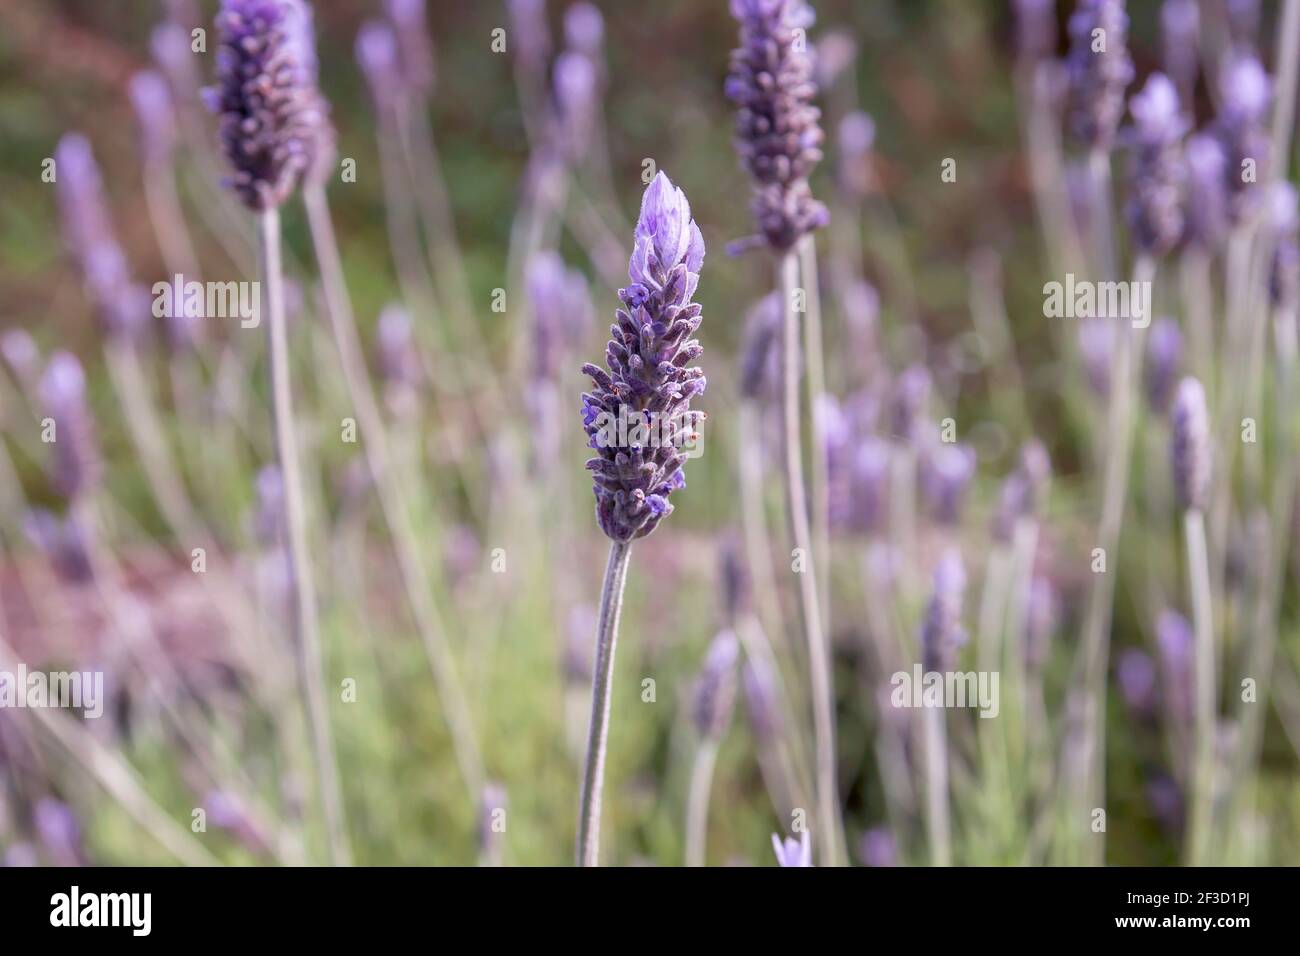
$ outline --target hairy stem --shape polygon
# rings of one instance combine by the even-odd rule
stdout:
[[[598,621],[588,737],[580,801],[577,844],[577,865],[582,866],[597,866],[599,858],[599,837],[604,770],[606,754],[615,652],[631,543],[614,541],[611,546],[603,582]]]
[[[783,430],[784,472],[787,517],[794,547],[803,557],[803,570],[797,574],[797,587],[805,636],[808,643],[816,754],[816,793],[818,805],[815,826],[825,865],[842,865],[844,860],[836,778],[834,707],[829,649],[822,626],[803,474],[799,390],[799,320],[794,305],[794,293],[798,278],[798,261],[794,252],[787,252],[781,261],[781,281],[784,304],[783,359]]]
[[[330,728],[315,595],[289,374],[290,370],[280,255],[280,230],[278,209],[272,208],[259,214],[259,265],[269,313],[267,334],[268,368],[272,397],[276,453],[283,481],[288,567],[292,590],[294,639],[304,691],[328,839],[329,858],[334,865],[348,865],[350,857],[343,816],[341,791]]]

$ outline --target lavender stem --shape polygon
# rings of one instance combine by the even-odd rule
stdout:
[[[303,193],[313,243],[321,270],[327,310],[344,374],[345,383],[356,412],[363,437],[363,450],[390,534],[409,608],[424,645],[461,772],[473,800],[479,797],[485,775],[469,709],[440,617],[427,586],[427,577],[405,508],[401,485],[391,457],[385,427],[369,379],[346,286],[326,196],[322,186],[308,184]]]
[[[926,790],[926,832],[933,866],[947,867],[952,865],[948,793],[947,743],[943,708],[927,706],[922,712]]]
[[[288,347],[281,268],[279,212],[277,206],[260,210],[258,218],[260,276],[265,290],[268,317],[267,346],[277,459],[283,478],[288,546],[286,555],[294,600],[293,621],[295,645],[304,688],[328,839],[329,857],[333,865],[348,865],[350,854],[343,822],[342,799],[330,728],[324,681],[324,669],[317,614],[290,385]]]
[[[808,399],[811,411],[815,453],[812,457],[811,481],[812,531],[821,606],[822,625],[828,633],[831,629],[830,584],[830,552],[827,459],[821,451],[824,431],[823,408],[826,393],[819,282],[815,237],[809,232],[799,241],[800,276],[806,296],[806,308],[804,332],[804,347],[806,358]]]
[[[705,865],[705,855],[708,807],[717,755],[717,744],[709,739],[700,743],[693,763],[689,786],[686,820],[685,866],[698,868]]]
[[[798,277],[798,263],[795,251],[787,251],[780,260],[784,318],[783,343],[783,421],[784,469],[787,515],[794,547],[804,556],[805,566],[797,578],[800,608],[808,645],[816,750],[816,792],[818,804],[815,830],[822,848],[824,865],[841,866],[846,857],[839,814],[836,779],[834,710],[829,652],[821,622],[815,564],[813,558],[802,463],[799,388],[799,322],[793,299]]]
[[[1211,828],[1214,780],[1214,746],[1217,682],[1216,677],[1214,637],[1208,558],[1204,516],[1200,508],[1189,508],[1184,515],[1184,528],[1188,559],[1195,634],[1195,739],[1191,810],[1189,821],[1189,864],[1206,865]]]
[[[616,644],[631,544],[615,540],[611,544],[603,585],[598,618],[590,719],[580,802],[577,845],[577,865],[590,867],[599,866],[599,837],[604,770],[606,754]]]

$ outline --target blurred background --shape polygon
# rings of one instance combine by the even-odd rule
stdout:
[[[747,432],[741,395],[747,324],[774,277],[765,252],[727,256],[726,244],[751,233],[748,187],[731,144],[734,110],[722,91],[738,29],[723,0],[601,1],[594,127],[573,135],[555,98],[555,56],[576,43],[563,0],[544,4],[549,38],[534,54],[503,3],[427,2],[433,80],[401,102],[415,119],[395,120],[357,62],[358,31],[387,15],[379,0],[315,2],[320,86],[354,178],[327,187],[347,288],[405,492],[406,536],[415,541],[481,756],[481,779],[468,780],[393,558],[390,534],[358,443],[345,437],[352,406],[331,335],[308,219],[296,200],[282,211],[296,392],[330,709],[352,858],[359,864],[569,864],[572,855],[594,619],[607,543],[594,522],[578,417],[581,362],[600,361],[649,160],[685,190],[709,248],[699,289],[709,420],[673,517],[635,549],[615,675],[603,849],[607,863],[680,865],[700,734],[691,715],[707,650],[718,631],[762,625],[791,698],[775,749],[751,669],[735,672],[735,714],[719,743],[706,828],[709,864],[771,864],[771,833],[787,833],[812,748],[776,470],[778,445],[762,395]],[[7,336],[0,380],[0,631],[15,658],[39,668],[102,668],[112,703],[104,719],[51,727],[30,712],[0,711],[0,849],[9,863],[321,862],[325,839],[287,631],[261,333],[214,319],[189,342],[156,318],[134,336],[126,381],[93,295],[65,243],[57,188],[41,171],[67,132],[84,134],[98,164],[110,219],[133,280],[147,288],[187,263],[215,282],[254,278],[254,221],[219,184],[227,169],[196,88],[214,82],[212,1],[0,0],[0,331]],[[833,219],[820,234],[828,388],[843,404],[888,388],[893,372],[923,364],[935,383],[930,418],[952,417],[977,463],[956,528],[921,517],[918,571],[886,613],[906,635],[919,628],[937,548],[955,540],[969,567],[965,618],[974,633],[1002,482],[1031,438],[1046,446],[1054,474],[1030,571],[1049,607],[1033,684],[1042,706],[1013,716],[1031,742],[1003,767],[972,712],[950,717],[955,862],[969,864],[1077,862],[1052,784],[1069,752],[1069,707],[1098,501],[1095,445],[1105,417],[1042,303],[1044,282],[1059,278],[1042,235],[1025,137],[1028,88],[1012,5],[997,2],[817,0],[812,37],[828,154],[812,181]],[[1169,482],[1164,424],[1145,424],[1137,439],[1124,544],[1116,553],[1103,786],[1106,863],[1170,865],[1184,859],[1186,731],[1173,700],[1187,673],[1160,641],[1160,611],[1189,606],[1175,517],[1149,485]],[[830,569],[840,788],[850,857],[868,865],[927,863],[913,730],[891,726],[877,699],[889,683],[873,635],[871,578],[892,576],[857,529],[835,529]],[[1293,864],[1300,845],[1300,687],[1291,534],[1278,533],[1269,564],[1283,567],[1276,666],[1245,808],[1223,796],[1221,860]],[[57,349],[81,361],[99,461],[91,525],[79,527],[40,434],[46,364]],[[564,312],[586,317],[544,384],[528,263],[549,248],[586,281]],[[754,580],[738,462],[755,448],[778,592],[728,584],[729,572]],[[137,399],[150,405],[189,528],[179,530],[141,453]],[[1130,3],[1134,93],[1163,60],[1160,2]],[[170,134],[160,153],[132,106],[131,81],[145,69],[164,77]],[[1244,595],[1221,614],[1227,659],[1242,649],[1229,634],[1250,615],[1250,503],[1232,511]],[[1270,71],[1280,4],[1261,3],[1252,41]],[[420,195],[439,168],[456,243]],[[1229,36],[1231,3],[1200,3],[1203,35]],[[1199,126],[1214,120],[1214,84],[1200,76],[1191,108]],[[1058,3],[1049,56],[1066,54],[1069,3]],[[207,53],[191,55],[168,29],[207,28]],[[1236,683],[1227,667],[1221,730],[1234,734]],[[196,575],[189,530],[203,537],[207,569]],[[381,314],[404,302],[409,327]],[[1177,281],[1160,313],[1180,311]],[[495,29],[507,30],[508,51],[493,52]],[[463,261],[463,288],[441,271]]]

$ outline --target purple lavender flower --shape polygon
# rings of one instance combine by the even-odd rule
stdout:
[[[399,68],[399,51],[397,37],[389,24],[382,21],[372,20],[364,23],[359,30],[355,42],[355,56],[365,78],[376,109],[382,113],[390,112],[404,94],[404,81]]]
[[[1240,222],[1254,209],[1257,195],[1252,186],[1264,180],[1269,151],[1269,136],[1263,125],[1272,99],[1272,84],[1260,61],[1248,53],[1239,53],[1229,59],[1222,71],[1220,79],[1220,110],[1215,122],[1214,130],[1224,153],[1224,169],[1230,216],[1234,222]],[[1254,176],[1247,175],[1247,170],[1253,164]]]
[[[253,530],[258,541],[265,547],[271,547],[278,544],[284,532],[285,513],[284,484],[280,468],[274,465],[266,465],[258,473],[255,480],[256,506]]]
[[[918,364],[909,367],[896,379],[890,399],[889,423],[892,436],[904,442],[914,442],[920,433],[920,426],[927,411],[932,384],[930,374],[924,366]]]
[[[1130,174],[1130,194],[1124,210],[1137,249],[1158,257],[1173,248],[1183,236],[1186,171],[1180,146],[1186,127],[1174,84],[1163,74],[1153,73],[1142,90],[1129,101],[1134,124],[1127,134],[1133,155]]]
[[[1014,0],[1016,28],[1016,47],[1022,63],[1034,63],[1052,54],[1056,48],[1058,32],[1055,0]]]
[[[966,580],[966,574],[960,554],[956,549],[949,549],[942,555],[933,572],[933,587],[922,624],[921,645],[925,672],[946,671],[952,669],[957,651],[968,639],[961,622]]]
[[[896,841],[891,830],[886,825],[869,828],[862,836],[859,846],[859,858],[864,865],[870,867],[890,867],[898,865],[898,851]]]
[[[711,643],[703,666],[694,686],[691,713],[696,730],[703,737],[717,741],[724,735],[732,715],[736,688],[736,667],[739,655],[739,646],[735,633],[725,629],[717,635]]]
[[[140,136],[146,169],[166,168],[175,144],[175,120],[173,114],[171,95],[167,82],[160,72],[153,70],[144,70],[133,75],[129,83],[128,90],[140,130]]]
[[[740,386],[742,395],[750,399],[773,396],[778,386],[780,375],[781,326],[783,319],[780,295],[773,293],[761,299],[750,308],[746,316],[741,354]]]
[[[1171,422],[1171,456],[1173,476],[1178,504],[1185,510],[1204,510],[1207,502],[1211,469],[1210,429],[1204,391],[1199,381],[1187,376],[1179,383],[1170,412]]]
[[[151,31],[150,48],[154,60],[166,76],[169,84],[177,99],[188,96],[193,96],[200,86],[199,72],[191,48],[191,40],[188,30],[176,23],[164,22]]]
[[[1300,216],[1297,209],[1297,191],[1293,185],[1283,180],[1273,184],[1270,192],[1269,225],[1272,230],[1275,245],[1270,266],[1269,283],[1270,301],[1274,308],[1294,308],[1300,296]]]
[[[776,834],[772,834],[772,842],[779,867],[812,867],[812,850],[808,831],[804,830],[797,841],[792,837],[787,837],[783,840]]]
[[[813,22],[812,10],[804,0],[731,0],[731,13],[741,24],[739,48],[732,52],[725,93],[737,106],[735,147],[755,186],[751,209],[763,241],[779,252],[792,247],[802,236],[826,224],[830,216],[825,206],[814,199],[807,178],[821,158],[823,134],[819,124],[820,112],[811,102],[818,91],[812,79],[810,58],[800,45],[806,42],[803,32]]]
[[[1185,240],[1207,251],[1213,251],[1220,245],[1227,231],[1229,222],[1229,200],[1227,182],[1227,158],[1222,144],[1216,136],[1206,133],[1199,133],[1188,138],[1184,151],[1188,179]]]
[[[705,252],[702,235],[692,218],[685,194],[661,171],[644,193],[629,269],[630,285],[618,292],[622,302],[606,353],[608,371],[590,363],[581,370],[592,379],[595,388],[582,396],[583,425],[596,456],[586,463],[593,474],[597,521],[604,532],[617,543],[647,536],[673,509],[668,496],[684,486],[682,445],[694,440],[703,413],[690,410],[691,399],[706,389],[704,370],[688,366],[704,349],[692,336],[701,323],[701,307],[692,302]]]
[[[397,303],[390,303],[381,312],[377,322],[375,352],[377,365],[383,386],[386,403],[394,414],[405,416],[413,412],[418,402],[418,394],[424,384],[424,372],[415,343],[410,316],[406,309]]]
[[[40,381],[39,396],[47,416],[53,420],[55,426],[50,475],[55,489],[70,499],[75,498],[96,486],[102,475],[102,466],[91,413],[86,398],[86,379],[80,362],[68,352],[58,351],[52,356]]]
[[[540,70],[551,51],[551,38],[547,24],[545,0],[507,0],[507,9],[510,20],[510,40],[522,64],[531,69]]]
[[[598,71],[592,60],[581,52],[565,51],[556,58],[553,69],[553,81],[562,150],[574,160],[580,159],[588,150],[598,102]]]
[[[208,792],[203,800],[210,822],[217,828],[226,831],[251,852],[260,854],[268,852],[270,842],[267,836],[253,819],[239,796],[227,790],[216,789]]]
[[[1124,92],[1134,76],[1134,68],[1127,46],[1128,18],[1123,0],[1079,0],[1068,26],[1071,42],[1066,65],[1068,83],[1068,130],[1082,146],[1095,149],[1110,149],[1124,109]]]
[[[305,178],[320,169],[332,153],[332,135],[328,121],[328,107],[316,88],[316,66],[309,8],[303,0],[223,0],[217,23],[220,44],[217,55],[218,85],[206,91],[209,108],[220,117],[219,141],[235,175],[228,182],[249,209],[261,211],[281,206]]]
[[[84,280],[88,293],[106,333],[112,336],[133,337],[146,327],[149,311],[148,293],[133,282],[126,257],[113,231],[100,173],[88,141],[81,134],[69,133],[61,138],[55,152],[58,192],[64,241]]]
[[[824,91],[830,90],[838,78],[851,68],[858,55],[858,45],[849,31],[841,29],[831,30],[820,36],[811,52],[814,80],[819,90]]]
[[[1260,18],[1260,7],[1259,0],[1227,0],[1226,6],[1227,20],[1230,39],[1235,46],[1246,48],[1254,47],[1259,30]]]
[[[1156,627],[1156,642],[1161,664],[1162,684],[1166,701],[1173,718],[1181,722],[1191,722],[1193,697],[1192,680],[1194,634],[1190,624],[1183,616],[1173,610],[1165,610],[1158,616]]]
[[[0,335],[0,353],[24,387],[33,379],[39,370],[40,354],[35,342],[30,333],[23,328],[12,328]]]
[[[1150,658],[1145,652],[1134,648],[1128,648],[1120,654],[1116,668],[1116,674],[1121,696],[1130,710],[1139,716],[1148,716],[1154,711],[1156,676],[1155,667]]]
[[[407,90],[427,96],[433,92],[436,77],[434,53],[429,34],[426,16],[426,0],[385,0],[385,11],[394,28],[398,43],[402,79]]]
[[[922,495],[933,519],[941,525],[952,527],[959,523],[966,493],[975,475],[976,457],[974,450],[967,445],[940,441],[929,444],[920,460],[919,478]]]
[[[585,2],[572,3],[564,12],[563,24],[566,46],[598,63],[603,58],[604,26],[604,19],[598,8],[593,3]]]
[[[23,532],[28,541],[50,562],[56,573],[64,581],[73,584],[85,583],[91,580],[93,573],[89,549],[88,537],[74,511],[63,520],[45,509],[35,508],[28,512],[23,518]]]
[[[746,705],[746,710],[755,741],[761,748],[775,740],[783,732],[783,722],[778,704],[775,678],[768,666],[758,659],[747,657],[742,668],[742,683]]]
[[[1173,80],[1185,109],[1189,112],[1195,87],[1200,59],[1199,39],[1200,27],[1197,0],[1165,0],[1161,8],[1160,20],[1162,40],[1162,57],[1166,74]]]
[[[994,537],[1005,544],[1012,540],[1016,524],[1021,518],[1032,515],[1041,507],[1043,494],[1051,475],[1051,463],[1046,448],[1038,440],[1032,440],[1023,447],[1016,467],[1007,477],[1001,487],[992,525]]]
[[[1080,322],[1078,328],[1078,339],[1081,358],[1089,387],[1098,398],[1108,397],[1111,387],[1111,365],[1115,336],[1114,324],[1110,320],[1099,318],[1087,318]]]
[[[865,112],[855,111],[846,114],[840,121],[837,142],[839,156],[838,175],[840,186],[848,195],[861,199],[871,192],[873,185],[872,155],[876,132],[874,120]]]
[[[64,803],[53,798],[45,797],[37,801],[33,811],[34,829],[51,860],[58,866],[75,866],[84,865],[85,857],[79,824],[71,809]]]
[[[751,582],[743,560],[740,541],[734,531],[728,531],[722,536],[719,548],[718,574],[723,623],[732,628],[738,619],[749,611]]]
[[[1154,411],[1164,415],[1168,410],[1175,386],[1181,373],[1183,358],[1183,336],[1177,322],[1166,316],[1153,321],[1149,332],[1147,347],[1147,360],[1144,371],[1144,381],[1147,400]]]

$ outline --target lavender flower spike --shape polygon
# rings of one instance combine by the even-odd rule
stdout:
[[[86,378],[80,362],[69,352],[58,351],[52,356],[40,381],[40,399],[46,413],[53,419],[55,427],[51,480],[56,489],[71,500],[93,488],[102,476],[102,465],[90,410],[86,400]]]
[[[1134,77],[1134,66],[1127,48],[1128,18],[1123,0],[1080,0],[1069,21],[1070,49],[1066,63],[1068,86],[1068,116],[1069,132],[1081,145],[1096,149],[1110,149],[1123,112],[1125,90]]]
[[[622,302],[606,353],[607,370],[589,363],[581,370],[593,380],[594,390],[583,395],[582,413],[589,446],[598,452],[586,465],[593,475],[597,522],[612,541],[625,543],[648,535],[673,509],[668,496],[685,486],[683,446],[696,438],[695,427],[705,415],[690,409],[691,399],[706,389],[704,370],[688,366],[704,349],[693,337],[701,322],[701,307],[692,301],[704,256],[704,244],[684,193],[661,171],[644,193],[629,269],[630,285],[618,292]]]
[[[933,589],[922,625],[921,642],[926,672],[950,670],[954,663],[956,651],[967,639],[961,623],[962,609],[966,584],[966,575],[960,552],[950,548],[940,559],[933,573]]]
[[[1130,108],[1134,121],[1130,136],[1133,158],[1131,174],[1131,193],[1125,208],[1135,244],[1144,253],[1159,256],[1171,250],[1183,236],[1186,170],[1180,145],[1186,128],[1175,85],[1164,74],[1156,73],[1151,75],[1141,93],[1132,98]]]
[[[723,736],[730,721],[733,709],[736,687],[736,667],[739,654],[739,645],[735,633],[726,629],[716,636],[709,649],[694,690],[692,717],[697,731],[706,739],[718,740]]]
[[[1204,510],[1208,498],[1211,464],[1210,429],[1204,389],[1196,378],[1186,377],[1179,384],[1170,414],[1172,430],[1171,454],[1173,475],[1178,502],[1184,510]]]
[[[259,211],[282,205],[331,148],[326,104],[316,88],[316,63],[312,40],[310,8],[301,0],[224,0],[217,21],[220,45],[217,56],[218,85],[206,91],[209,108],[220,117],[220,145],[235,172],[229,183],[248,208]]]
[[[803,33],[813,20],[812,10],[804,0],[731,0],[731,15],[741,23],[740,47],[732,53],[725,93],[737,106],[735,145],[742,163],[754,182],[754,195],[751,207],[763,241],[781,253],[791,248],[802,236],[828,223],[828,209],[813,198],[807,179],[822,156],[823,133],[819,124],[820,112],[811,102],[817,91]]]
[[[791,837],[786,837],[783,842],[777,834],[772,834],[772,842],[779,867],[813,867],[811,847],[808,830],[803,830],[798,841]]]

